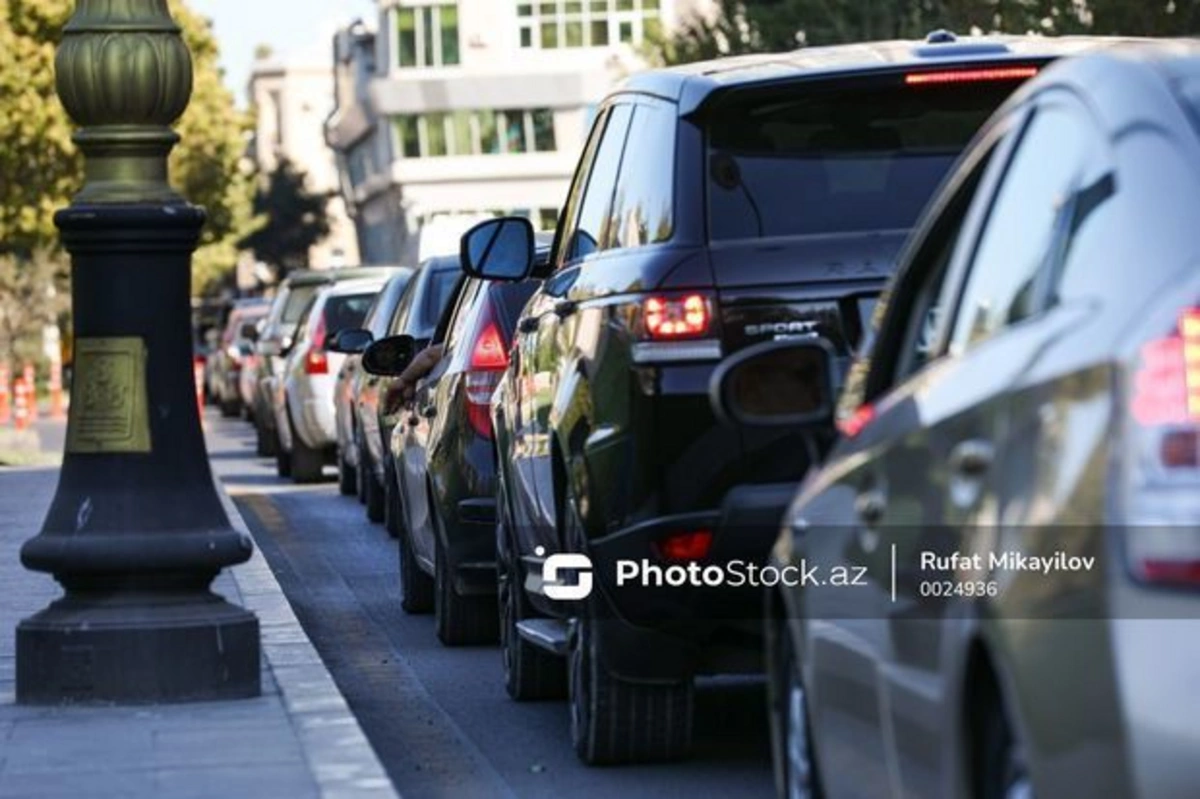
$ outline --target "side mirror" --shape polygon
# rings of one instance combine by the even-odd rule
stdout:
[[[291,352],[295,343],[293,336],[285,336],[278,342],[278,355],[286,358]]]
[[[533,268],[536,256],[535,232],[529,220],[521,217],[504,217],[483,222],[470,229],[461,239],[460,253],[462,270],[472,277],[494,280],[518,282],[527,278]]]
[[[361,363],[364,370],[373,375],[390,376],[399,376],[409,364],[417,352],[415,340],[410,336],[400,335],[382,339],[373,343],[364,350]]]
[[[823,339],[786,339],[761,343],[739,351],[724,361],[713,374],[710,385],[710,399],[716,416],[726,424],[767,427],[813,427],[831,424],[835,400],[833,382],[837,355]]]
[[[244,323],[240,329],[240,337],[248,341],[253,342],[258,340],[259,334],[257,323]]]
[[[279,357],[283,355],[281,344],[277,339],[260,339],[257,343],[257,350],[260,355],[266,357]]]
[[[374,340],[371,332],[364,329],[343,329],[336,334],[326,347],[329,351],[346,354],[359,354],[368,348]]]

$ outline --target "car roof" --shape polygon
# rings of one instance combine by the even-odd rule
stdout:
[[[397,271],[412,268],[398,265],[374,265],[372,266],[347,267],[325,270],[295,270],[289,273],[283,282],[287,285],[304,285],[317,284],[372,277],[385,278],[397,273]]]
[[[381,278],[361,278],[363,279],[342,280],[321,289],[319,293],[323,297],[338,297],[350,295],[368,293],[381,290],[387,281]]]
[[[934,32],[926,40],[895,40],[800,48],[790,52],[732,56],[638,73],[626,80],[614,94],[637,93],[656,95],[679,103],[680,114],[686,116],[695,112],[718,90],[776,83],[802,78],[836,77],[909,68],[948,66],[1013,61],[1048,60],[1123,44],[1155,42],[1159,40],[1131,37],[1072,36],[1057,37],[997,35],[982,37],[954,37],[944,32]],[[938,37],[953,37],[941,42]]]

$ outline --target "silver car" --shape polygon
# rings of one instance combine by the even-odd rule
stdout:
[[[366,279],[339,282],[322,288],[314,297],[298,321],[295,340],[285,353],[286,361],[280,379],[276,381],[272,404],[279,437],[279,447],[276,454],[277,472],[282,477],[291,476],[297,482],[314,482],[321,479],[324,466],[334,463],[337,442],[334,399],[335,380],[347,356],[327,350],[328,343],[341,330],[361,327],[367,312],[385,283],[384,279]]]

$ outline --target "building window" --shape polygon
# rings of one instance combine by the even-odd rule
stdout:
[[[553,111],[549,109],[515,109],[497,110],[486,109],[472,111],[466,110],[444,113],[398,116],[393,119],[398,144],[397,150],[406,158],[533,153],[557,151]]]
[[[554,49],[561,48],[604,47],[616,42],[638,45],[647,40],[660,38],[662,28],[660,0],[542,0],[538,2],[517,2],[520,47],[524,48]]]
[[[396,33],[396,63],[400,68],[452,66],[460,63],[458,8],[456,2],[433,2],[393,9]]]

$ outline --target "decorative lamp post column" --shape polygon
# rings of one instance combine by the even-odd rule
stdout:
[[[22,703],[195,701],[256,696],[260,690],[258,622],[254,615],[210,592],[210,584],[222,568],[245,561],[253,551],[249,539],[232,528],[213,484],[195,401],[190,324],[190,261],[205,219],[204,210],[186,203],[168,184],[167,157],[180,138],[170,127],[186,109],[192,89],[191,57],[164,0],[78,0],[56,57],[57,91],[67,111],[82,128],[74,136],[87,161],[83,190],[55,218],[72,261],[75,361],[66,448],[57,491],[40,534],[25,543],[20,557],[27,568],[52,573],[65,590],[63,597],[19,624],[17,631],[17,700]]]

